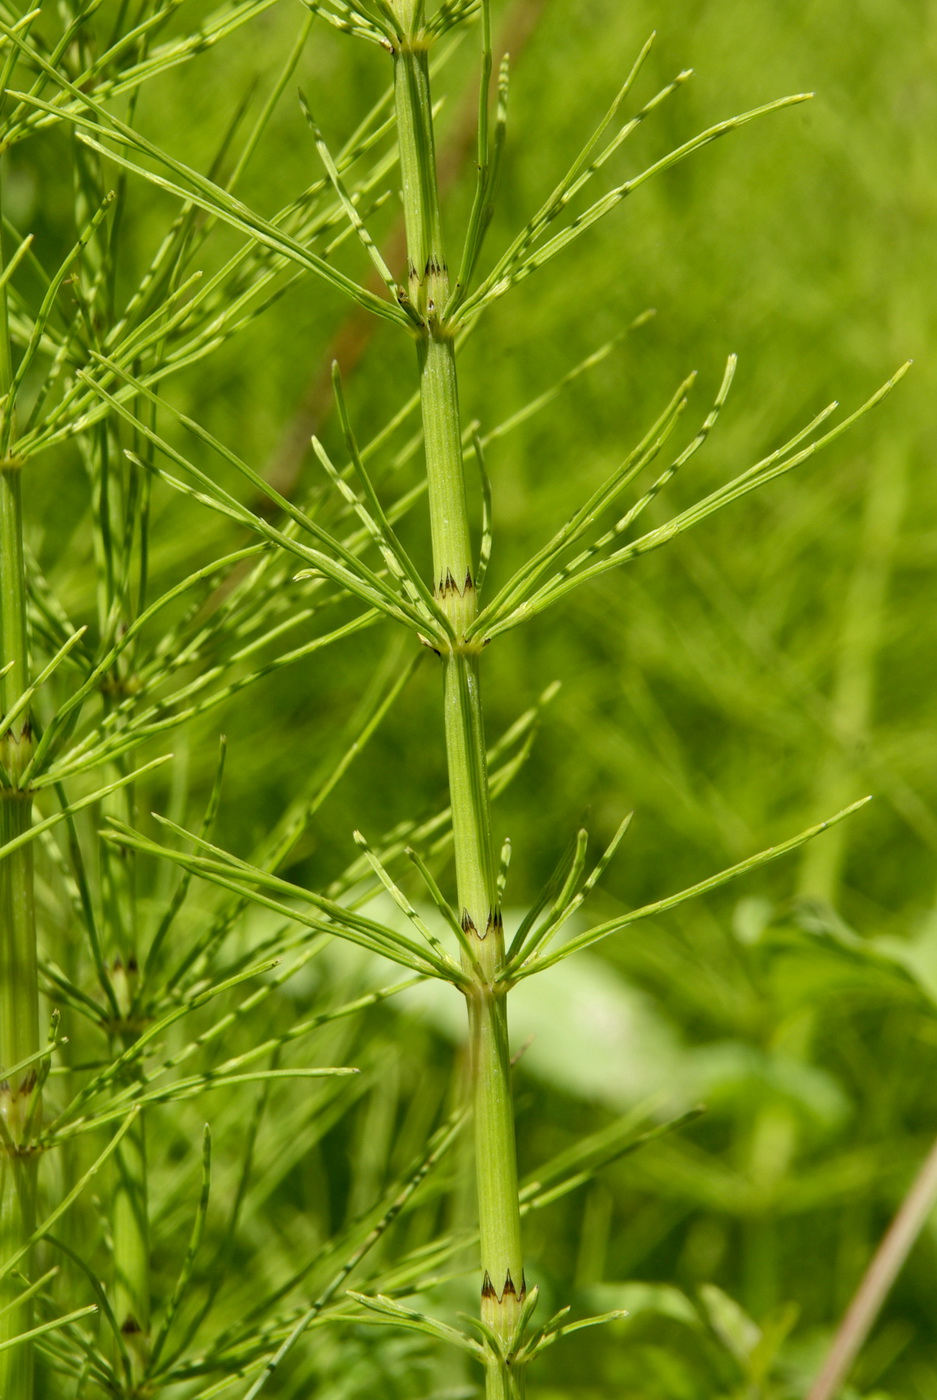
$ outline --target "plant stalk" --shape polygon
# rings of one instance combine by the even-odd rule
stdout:
[[[141,1109],[113,1155],[114,1180],[111,1213],[113,1240],[112,1306],[123,1342],[118,1359],[126,1371],[126,1395],[137,1396],[146,1378],[152,1341],[150,1326],[151,1298],[149,1208],[146,1112]],[[101,843],[102,896],[113,957],[110,976],[118,1013],[111,1035],[113,1053],[120,1056],[137,1042],[142,1028],[138,994],[140,980],[139,969],[134,853],[128,848]],[[103,804],[104,814],[111,814],[131,826],[136,818],[133,786],[112,794]],[[130,1068],[124,1083],[131,1085],[139,1079],[139,1067]],[[106,515],[111,509],[106,492],[101,492],[101,514]],[[113,608],[113,595],[109,586],[106,595],[108,613]],[[118,760],[118,775],[126,776],[126,762]],[[116,691],[121,692],[121,676],[115,672]]]
[[[0,1255],[4,1260],[20,1249],[36,1227],[37,1156],[31,1144],[39,1116],[36,1065],[11,1076],[2,1071],[40,1050],[35,909],[32,846],[28,844],[0,860],[0,1163]],[[13,665],[0,680],[0,714],[6,715],[29,683],[20,461],[10,455],[0,462],[0,666]],[[29,830],[32,817],[32,794],[19,783],[33,750],[28,709],[0,734],[0,846]],[[34,1372],[32,1343],[27,1342],[0,1352],[0,1395],[5,1400],[32,1400]],[[29,1270],[28,1259],[0,1283],[0,1344],[32,1327],[32,1302],[12,1303],[24,1289],[20,1276]],[[7,399],[12,377],[6,287],[0,293],[0,440],[8,442],[12,435],[12,408]]]
[[[878,671],[886,626],[888,594],[908,491],[908,464],[904,452],[882,452],[871,467],[866,492],[862,539],[845,601],[831,705],[836,737],[820,769],[815,800],[827,812],[843,794],[851,795],[873,729]],[[824,841],[808,844],[801,861],[799,893],[836,905],[847,854],[848,830],[837,826]]]
[[[150,1355],[150,1254],[146,1130],[145,1113],[140,1110],[114,1154],[114,1190],[111,1215],[113,1234],[113,1311],[123,1339],[126,1359],[129,1365],[128,1394],[134,1395],[145,1376]],[[115,1038],[114,1051],[118,1054],[129,1048],[139,1036],[133,1018],[133,996],[138,979],[137,963],[131,958],[127,963],[118,960],[111,974],[117,1001],[125,1020],[121,1035]]]
[[[112,1308],[121,1334],[118,1361],[125,1371],[125,1394],[128,1399],[144,1392],[151,1351],[151,1283],[146,1111],[141,1108],[113,1154],[113,1192],[110,1209],[113,1245]],[[121,459],[112,425],[102,422],[87,447],[94,495],[94,529],[98,582],[99,623],[102,639],[131,626],[134,620],[129,572],[134,538],[125,477],[118,468]],[[115,1058],[134,1047],[144,1026],[140,1010],[135,854],[127,847],[100,843],[101,892],[106,935],[111,958],[110,981],[118,1013],[112,1025],[111,1048]],[[82,249],[102,324],[116,325],[113,278],[106,270],[113,269],[115,226],[100,225]],[[82,228],[106,198],[107,178],[98,154],[75,142],[76,222]],[[132,672],[132,655],[128,650],[114,662],[104,701],[106,720],[122,725],[119,708]],[[136,819],[134,788],[130,785],[104,799],[101,813],[133,826]],[[126,1088],[139,1083],[141,1075],[138,1062],[123,1077]],[[118,759],[112,776],[125,779],[130,768],[125,757]]]
[[[937,1201],[937,1143],[932,1148],[869,1264],[836,1334],[807,1400],[834,1400],[839,1393],[893,1286]]]
[[[423,321],[417,339],[435,591],[454,633],[443,659],[445,731],[458,896],[463,926],[471,941],[476,961],[465,961],[472,978],[468,1006],[482,1277],[481,1317],[498,1343],[487,1347],[486,1400],[514,1400],[523,1394],[523,1377],[511,1361],[525,1289],[517,1181],[516,1149],[505,989],[496,979],[504,964],[504,943],[493,859],[489,790],[479,675],[480,645],[463,639],[477,609],[462,450],[457,367],[453,334],[440,316],[449,294],[449,279],[441,228],[427,50],[420,28],[419,7],[400,3],[394,6],[403,36],[394,53],[395,98],[408,252],[409,296]]]
[[[0,861],[0,1065],[8,1067],[39,1051],[38,990],[33,883],[32,846],[28,844]],[[36,1071],[34,1067],[0,1079],[0,1257],[4,1260],[19,1250],[35,1229],[37,1157],[30,1143],[38,1115]],[[33,1400],[33,1359],[31,1342],[0,1352],[0,1395],[5,1400]],[[29,1330],[33,1322],[31,1301],[7,1307],[24,1289],[17,1273],[28,1273],[28,1259],[0,1283],[0,1344]],[[4,783],[0,787],[0,846],[27,831],[31,821],[31,796]],[[29,732],[18,738],[9,733],[0,738],[0,750],[7,773],[16,759],[28,759]],[[7,584],[6,565],[0,565],[0,587]]]

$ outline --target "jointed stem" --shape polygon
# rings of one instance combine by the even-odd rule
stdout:
[[[150,1356],[150,1243],[145,1110],[141,1110],[113,1155],[114,1183],[111,1211],[113,1246],[112,1308],[123,1338],[119,1356],[126,1370],[126,1395],[136,1395],[144,1380]],[[137,996],[138,982],[138,939],[134,852],[102,842],[101,859],[102,893],[112,964],[110,976],[119,1016],[113,1027],[112,1048],[115,1057],[130,1048],[140,1036],[141,1024]],[[103,811],[132,826],[135,815],[132,785],[106,798]],[[98,463],[102,478],[100,514],[102,522],[112,509],[105,486],[107,440],[102,434]],[[110,576],[104,594],[104,616],[114,611],[114,591]],[[119,695],[123,677],[118,665],[114,671],[115,690]],[[116,776],[126,777],[126,760],[118,760]],[[127,625],[132,620],[124,611]]]
[[[149,1278],[150,1272],[145,1117],[141,1111],[123,1139],[114,1157],[115,1181],[112,1214],[114,1242],[114,1281],[113,1308],[130,1359],[131,1385],[141,1380],[145,1372],[150,1346],[150,1301]]]
[[[464,482],[457,373],[454,344],[443,328],[430,323],[418,341],[418,348],[429,504],[434,558],[434,584],[458,636],[476,614],[474,576]],[[424,279],[433,282],[438,296],[444,294],[449,282],[444,266]]]
[[[510,1364],[525,1287],[518,1198],[515,1136],[505,990],[496,980],[504,962],[504,945],[493,860],[488,781],[479,677],[480,647],[463,639],[477,608],[464,475],[454,340],[440,314],[449,296],[449,279],[441,232],[426,48],[409,6],[395,6],[403,36],[395,52],[395,93],[409,261],[410,299],[424,321],[417,338],[435,589],[452,627],[453,639],[443,658],[445,727],[458,897],[464,928],[472,940],[477,961],[469,967],[474,982],[467,996],[471,1047],[482,1276],[481,1316],[499,1342],[489,1348],[486,1379],[487,1400],[516,1400],[523,1392],[523,1376]]]
[[[39,1050],[37,976],[33,890],[32,845],[27,845],[0,861],[0,1065],[5,1068],[21,1061]],[[37,1156],[31,1151],[30,1138],[37,1118],[35,1068],[4,1077],[0,1083],[0,1256],[4,1260],[18,1251],[34,1230]],[[33,1362],[31,1344],[23,1343],[0,1353],[0,1394],[6,1400],[33,1400]],[[0,787],[0,846],[28,829],[31,818],[31,797],[4,785]],[[0,1341],[6,1341],[29,1329],[33,1315],[30,1301],[0,1312]],[[0,1282],[0,1307],[5,1308],[24,1289],[13,1272]],[[29,740],[11,741],[6,735],[0,744],[5,761]]]
[[[16,1253],[35,1229],[36,1159],[30,1144],[39,1114],[35,1066],[12,1076],[3,1071],[39,1051],[38,988],[32,847],[27,844],[0,861],[0,1168],[0,1258]],[[14,459],[0,460],[0,666],[13,665],[0,680],[0,714],[6,714],[27,686],[26,590],[22,526],[20,463]],[[31,795],[18,784],[32,751],[29,713],[20,714],[0,737],[0,846],[29,829],[31,821]],[[33,1358],[31,1344],[25,1343],[0,1352],[0,1395],[5,1400],[33,1400]],[[0,1342],[18,1336],[32,1325],[30,1302],[0,1312]],[[0,289],[0,394],[9,392],[11,372],[5,289]],[[0,1285],[0,1308],[5,1308],[23,1289],[12,1273]],[[0,411],[0,439],[7,441],[8,403]]]
[[[475,1142],[481,1254],[484,1273],[480,1315],[498,1337],[504,1352],[509,1354],[515,1341],[520,1306],[526,1293],[518,1202],[516,1150],[506,1003],[504,996],[482,991],[468,1002],[474,1093]],[[487,1370],[487,1400],[495,1400],[523,1394],[523,1375],[503,1358],[490,1353]],[[500,945],[499,953],[504,956],[500,928],[488,935]]]
[[[114,1191],[112,1205],[113,1254],[114,1266],[112,1307],[124,1342],[124,1352],[129,1361],[128,1393],[133,1394],[145,1375],[150,1353],[150,1258],[146,1128],[146,1114],[141,1110],[114,1154]],[[126,1020],[122,1033],[114,1038],[114,1054],[121,1054],[138,1038],[133,1018],[133,995],[138,976],[135,959],[126,955],[113,969],[112,978],[118,1004]],[[110,853],[108,858],[129,861],[130,853]]]
[[[498,969],[493,963],[492,944],[487,944],[488,926],[500,921],[496,908],[487,773],[477,656],[453,651],[444,661],[444,701],[446,742],[455,844],[456,875],[463,924],[474,932],[485,946],[479,949],[479,961],[489,976],[494,977]]]

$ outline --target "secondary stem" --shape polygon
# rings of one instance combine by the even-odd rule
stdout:
[[[38,1002],[32,857],[32,845],[27,845],[0,861],[0,1065],[6,1068],[21,1061],[39,1050]],[[4,1260],[19,1250],[35,1229],[37,1158],[31,1147],[31,1130],[37,1118],[35,1066],[12,1076],[4,1073],[0,1085],[0,1119],[3,1129],[0,1145],[0,1255]],[[33,1360],[31,1344],[27,1342],[0,1353],[0,1394],[7,1400],[31,1400],[33,1393]],[[13,1272],[0,1283],[0,1320],[0,1343],[20,1335],[32,1325],[31,1302],[7,1307],[23,1289]],[[4,783],[0,787],[0,846],[30,828],[31,796]],[[17,738],[9,733],[0,738],[0,751],[7,774],[15,760],[24,758],[29,745],[28,736]],[[6,583],[5,568],[0,564],[0,586]],[[28,1260],[20,1264],[19,1273],[28,1272]]]
[[[835,810],[837,800],[844,795],[843,806],[855,790],[856,771],[867,745],[874,714],[877,674],[887,617],[887,598],[907,495],[909,468],[903,452],[883,451],[871,468],[866,491],[862,542],[845,599],[831,705],[834,738],[818,776],[815,798],[824,811]],[[799,884],[801,894],[836,905],[846,853],[847,831],[844,826],[834,828],[822,842],[809,843],[802,857]]]
[[[427,54],[415,7],[402,3],[395,7],[404,37],[395,49],[395,95],[409,264],[409,296],[424,321],[417,342],[436,596],[451,622],[453,639],[443,657],[445,730],[458,895],[463,927],[472,940],[477,962],[467,967],[474,979],[467,997],[471,1051],[482,1276],[481,1316],[499,1342],[488,1349],[486,1388],[488,1400],[510,1400],[523,1394],[523,1376],[510,1364],[525,1290],[517,1182],[516,1148],[505,992],[496,980],[504,962],[504,943],[493,861],[488,779],[479,676],[479,645],[463,641],[477,608],[462,454],[457,368],[453,338],[440,313],[448,298],[449,280],[441,230]]]
[[[38,987],[32,846],[28,844],[0,860],[0,1196],[0,1257],[5,1259],[20,1249],[35,1229],[37,1159],[31,1143],[39,1113],[36,1065],[10,1076],[4,1070],[39,1051]],[[0,461],[0,666],[14,665],[0,680],[0,714],[6,714],[28,685],[25,577],[21,501],[21,463],[13,457]],[[18,782],[31,754],[31,729],[27,710],[0,735],[0,846],[30,829],[32,794]],[[33,1352],[28,1342],[0,1352],[0,1395],[5,1400],[33,1400]],[[0,1285],[0,1343],[18,1336],[32,1325],[31,1303],[13,1304],[23,1285],[10,1273]],[[0,291],[0,394],[7,395],[11,380],[11,359],[5,288]],[[8,441],[8,403],[0,411],[0,440]],[[28,1259],[19,1271],[28,1273]]]
[[[136,1394],[136,1387],[145,1377],[150,1351],[150,1260],[146,1131],[145,1113],[141,1110],[114,1154],[114,1189],[112,1212],[114,1274],[113,1291],[113,1310],[122,1334],[130,1369],[128,1378],[129,1394]],[[119,959],[112,972],[112,981],[124,1021],[121,1033],[115,1037],[114,1053],[121,1053],[130,1047],[139,1036],[133,1017],[133,995],[138,978],[136,961],[131,957],[126,963]]]
[[[136,1396],[145,1380],[150,1354],[150,1258],[146,1114],[142,1109],[113,1155],[114,1184],[111,1211],[113,1239],[113,1311],[122,1335],[121,1357],[126,1369],[126,1395]],[[119,1014],[112,1025],[112,1051],[117,1056],[131,1048],[139,1038],[142,1023],[137,994],[139,985],[137,916],[134,854],[127,848],[101,843],[102,897],[112,956],[111,982]],[[132,785],[105,799],[104,810],[131,826],[135,819],[135,799]],[[101,438],[97,462],[101,477],[99,512],[102,523],[112,512],[105,471],[108,459],[108,443]],[[114,610],[113,568],[107,568],[103,591],[102,623]],[[112,677],[115,696],[123,694],[123,675],[118,665]],[[139,1076],[139,1067],[130,1069],[126,1082],[131,1085]],[[126,776],[126,761],[118,760],[119,775]],[[108,695],[108,708],[114,701]]]

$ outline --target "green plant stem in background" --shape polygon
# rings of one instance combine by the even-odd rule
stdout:
[[[113,1234],[113,1312],[123,1340],[131,1388],[144,1378],[150,1347],[150,1259],[146,1132],[146,1114],[141,1109],[114,1154],[114,1192],[111,1214]],[[115,992],[124,1021],[121,1034],[114,1038],[114,1054],[119,1054],[130,1048],[139,1036],[133,1018],[134,993],[138,977],[136,961],[132,959],[115,965],[112,977]],[[112,859],[132,860],[132,852],[110,853]]]
[[[129,1394],[145,1375],[150,1345],[150,1252],[145,1111],[140,1111],[113,1156],[113,1193],[110,1212],[113,1240],[112,1306],[122,1343],[118,1359],[126,1369]],[[110,976],[118,1011],[111,1038],[111,1050],[115,1058],[131,1049],[139,1037],[141,1027],[135,999],[139,981],[134,892],[134,852],[102,842],[101,860],[107,918],[113,958]],[[133,817],[132,789],[126,788],[111,795],[103,804],[106,813],[125,820]],[[132,1067],[122,1080],[127,1087],[139,1082],[139,1066]]]
[[[832,713],[838,741],[832,745],[820,771],[816,788],[816,805],[834,804],[843,793],[854,791],[857,774],[869,746],[874,715],[878,663],[887,624],[887,600],[907,496],[909,467],[905,451],[884,451],[869,465],[861,544],[845,601],[832,699]],[[837,904],[847,849],[844,831],[836,829],[828,839],[804,850],[799,883],[801,894]]]
[[[0,1259],[4,1260],[20,1249],[35,1227],[36,1159],[29,1142],[39,1114],[36,1064],[11,1075],[6,1071],[39,1051],[38,990],[32,847],[26,844],[0,860],[0,1155]],[[10,459],[0,462],[0,666],[8,668],[0,679],[0,713],[6,717],[27,685],[26,589],[23,548],[20,462]],[[0,847],[27,832],[31,822],[31,795],[18,781],[32,753],[28,709],[7,725],[0,739]],[[32,1343],[25,1342],[0,1353],[0,1395],[5,1400],[31,1400],[33,1389]],[[0,1343],[17,1336],[31,1326],[32,1303],[10,1304],[24,1288],[12,1272],[0,1286]],[[0,393],[8,393],[12,376],[5,287],[0,292]]]
[[[937,1201],[937,1143],[928,1154],[865,1272],[839,1328],[814,1384],[808,1394],[807,1400],[836,1400],[894,1284]]]
[[[0,1121],[3,1125],[0,1152],[0,1258],[5,1259],[19,1250],[35,1228],[36,1157],[31,1150],[30,1137],[37,1118],[35,1066],[8,1076],[6,1069],[34,1055],[39,1049],[38,1004],[32,847],[27,844],[0,861],[0,1062],[4,1068],[0,1088]],[[0,1354],[0,1394],[7,1400],[28,1400],[32,1395],[32,1346],[27,1342]],[[21,835],[30,825],[31,797],[3,783],[0,787],[0,845]],[[22,1290],[22,1283],[11,1273],[0,1284],[0,1343],[29,1329],[32,1313],[30,1302],[7,1307]],[[28,734],[18,739],[8,733],[0,743],[5,769],[28,743]],[[0,572],[3,586],[8,581],[5,565]]]
[[[402,38],[394,53],[394,83],[409,264],[409,297],[422,320],[417,344],[436,596],[453,632],[443,659],[445,730],[458,896],[462,922],[475,957],[465,962],[472,979],[468,1002],[482,1275],[481,1317],[499,1345],[488,1344],[486,1372],[488,1400],[502,1400],[522,1394],[523,1378],[509,1365],[525,1289],[518,1199],[516,1153],[505,988],[496,981],[504,963],[504,943],[494,870],[488,779],[479,676],[479,643],[465,643],[464,633],[476,615],[477,605],[465,488],[455,344],[441,313],[449,297],[449,277],[441,233],[427,51],[419,30],[420,10],[400,2],[396,7]]]

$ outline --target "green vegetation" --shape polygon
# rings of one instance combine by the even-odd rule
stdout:
[[[937,31],[910,5],[888,19],[838,3],[809,19],[719,2],[672,7],[407,0],[71,5],[0,15],[3,150],[0,280],[0,1059],[0,1397],[360,1396],[679,1400],[930,1396],[937,1378],[929,1305],[937,1263],[929,1164],[824,1371],[842,1314],[933,1142],[935,749],[927,705],[934,503],[926,466],[932,309],[924,256],[935,107],[927,66]]]

